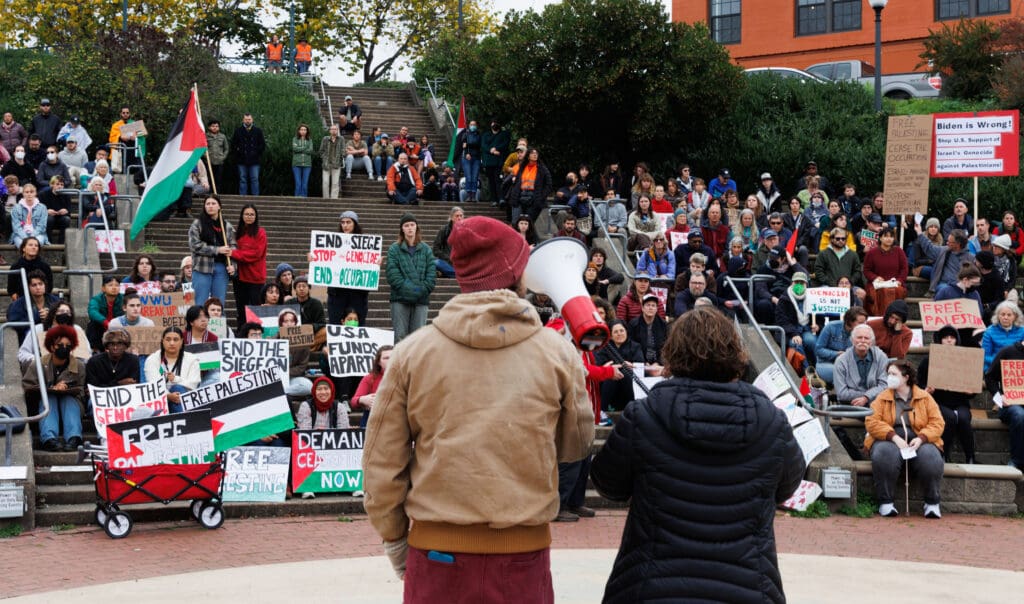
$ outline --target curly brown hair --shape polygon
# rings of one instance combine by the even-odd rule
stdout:
[[[714,309],[694,309],[682,315],[672,323],[668,337],[662,349],[662,358],[673,376],[720,382],[729,382],[742,376],[746,372],[748,357],[735,327],[722,313]]]

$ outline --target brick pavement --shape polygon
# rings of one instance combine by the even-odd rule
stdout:
[[[346,557],[380,556],[380,541],[364,516],[353,516],[349,522],[341,522],[336,515],[307,517],[228,520],[220,530],[208,531],[191,522],[139,523],[125,540],[111,540],[97,527],[84,527],[58,532],[42,528],[11,539],[0,540],[0,568],[25,570],[7,573],[0,588],[0,598],[123,580],[222,568]],[[892,519],[860,519],[838,516],[825,519],[799,519],[780,515],[775,521],[779,552],[953,564],[1024,572],[1024,559],[1019,552],[1024,539],[1024,519],[953,514],[935,522],[919,517]],[[554,549],[617,548],[626,511],[601,511],[596,518],[573,524],[553,524]],[[44,571],[49,578],[45,582],[35,579],[31,570]]]

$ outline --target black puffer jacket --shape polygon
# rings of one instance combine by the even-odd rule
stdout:
[[[668,602],[785,602],[778,566],[773,529],[774,506],[788,498],[799,485],[805,469],[802,452],[785,417],[759,390],[744,382],[719,383],[675,378],[658,383],[647,398],[629,404],[592,466],[591,475],[598,492],[612,500],[632,499],[622,541],[604,596],[605,603]]]

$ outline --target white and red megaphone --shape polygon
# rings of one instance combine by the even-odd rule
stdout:
[[[592,351],[602,347],[608,341],[609,333],[584,285],[583,277],[588,261],[588,251],[585,245],[576,239],[567,237],[556,237],[540,243],[533,249],[523,276],[523,281],[527,288],[537,293],[547,294],[568,325],[573,339],[581,349]]]

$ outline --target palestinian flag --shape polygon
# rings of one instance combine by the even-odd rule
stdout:
[[[212,343],[203,343],[191,344],[184,347],[185,351],[193,354],[198,358],[200,370],[203,371],[211,370],[220,368],[221,357],[218,343],[214,342]]]
[[[465,98],[461,97],[460,106],[456,132],[451,144],[449,155],[447,160],[448,164],[454,168],[458,165],[455,163],[456,147],[458,136],[467,126],[465,106]]]
[[[131,229],[130,236],[133,241],[152,219],[180,197],[186,180],[207,149],[207,143],[204,126],[199,112],[197,91],[193,88],[185,104],[168,136],[167,142],[158,160],[148,175],[146,187]]]
[[[799,221],[798,221],[792,234],[789,240],[786,245],[786,250],[791,257],[795,255],[796,249],[797,240],[799,235],[800,225]]]
[[[212,402],[211,408],[214,439],[214,451],[219,452],[249,443],[266,436],[294,429],[295,425],[291,413],[282,382],[278,381],[232,396]]]

